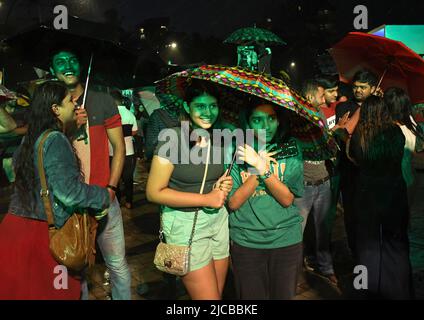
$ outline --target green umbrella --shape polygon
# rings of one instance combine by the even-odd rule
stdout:
[[[254,27],[245,27],[247,28],[242,28],[235,31],[223,42],[229,44],[245,45],[252,44],[275,45],[284,45],[286,44],[280,37],[268,30],[260,28]]]

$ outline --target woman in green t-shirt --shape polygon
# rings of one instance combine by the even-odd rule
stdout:
[[[300,149],[295,140],[287,134],[288,125],[282,109],[271,103],[254,98],[246,109],[242,120],[244,129],[254,129],[255,146],[244,145],[237,148],[238,158],[246,163],[241,165],[236,164],[231,171],[234,185],[229,197],[228,206],[231,211],[229,220],[230,224],[231,257],[237,296],[241,299],[290,299],[295,295],[297,278],[302,256],[302,219],[297,208],[293,203],[294,197],[301,197],[303,192],[303,163]],[[257,152],[259,141],[263,141],[268,151]],[[277,151],[269,152],[275,145],[279,145]]]
[[[188,245],[193,227],[195,212],[198,211],[194,235],[190,252],[190,271],[181,278],[192,300],[205,299],[221,299],[229,262],[229,244],[228,213],[224,205],[226,198],[232,187],[232,177],[226,177],[223,159],[218,155],[223,155],[219,139],[213,140],[212,129],[221,129],[219,117],[218,95],[214,87],[206,82],[193,80],[186,89],[184,107],[182,111],[181,127],[162,130],[158,138],[159,142],[155,151],[147,184],[146,193],[148,200],[162,205],[162,211],[161,215],[163,232],[167,243],[178,245]],[[210,154],[203,194],[199,194],[205,172],[207,154]]]

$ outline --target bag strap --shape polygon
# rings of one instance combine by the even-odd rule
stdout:
[[[206,164],[202,182],[200,190],[200,194],[203,194],[206,179],[208,171],[209,161],[210,155],[211,143],[209,140],[208,145],[206,161]],[[192,230],[191,233],[189,241],[189,247],[191,246],[194,235],[195,229],[196,224],[199,210],[196,210],[194,217]],[[162,213],[160,216],[160,227],[159,236],[161,243],[163,240],[163,228]]]
[[[200,194],[203,194],[206,178],[207,177],[209,161],[210,155],[211,141],[209,141],[208,144],[207,154],[206,163],[204,174],[200,191]],[[196,210],[194,218],[192,230],[191,235],[189,241],[189,247],[191,247],[192,242],[194,235],[196,223],[197,222],[198,212],[200,210]]]
[[[43,135],[39,144],[38,149],[38,170],[41,182],[41,186],[40,195],[43,201],[49,229],[55,228],[54,221],[54,217],[49,196],[49,192],[44,168],[43,157],[43,147],[45,142],[49,134],[53,131],[49,128]]]

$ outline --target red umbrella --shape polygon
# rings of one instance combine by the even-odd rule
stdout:
[[[362,68],[368,68],[377,74],[380,78],[380,85],[383,90],[392,86],[400,87],[408,91],[412,102],[416,104],[424,102],[424,59],[401,42],[378,36],[357,32],[351,32],[329,50],[336,63],[340,74],[341,81],[347,81],[351,80],[355,72]]]

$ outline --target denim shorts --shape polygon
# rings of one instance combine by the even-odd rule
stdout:
[[[199,210],[190,254],[190,271],[198,270],[207,265],[213,260],[218,260],[223,259],[229,256],[229,237],[228,212],[224,206],[213,214],[207,213],[203,210]],[[162,214],[163,229],[166,242],[171,244],[182,245],[188,245],[193,226],[195,212],[185,212],[166,208]]]

